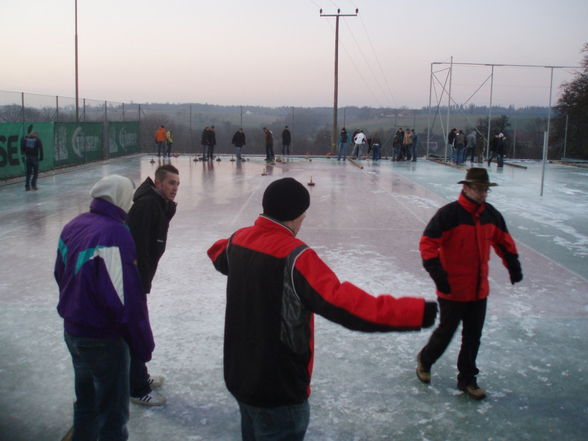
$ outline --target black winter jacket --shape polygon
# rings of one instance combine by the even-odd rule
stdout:
[[[149,293],[159,260],[165,251],[169,224],[176,211],[176,203],[165,199],[156,191],[154,183],[149,176],[139,187],[136,191],[133,199],[134,203],[128,214],[127,222],[136,245],[139,271],[145,292]]]

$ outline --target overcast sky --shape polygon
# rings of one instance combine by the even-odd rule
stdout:
[[[339,76],[339,106],[419,107],[428,105],[431,62],[457,62],[578,66],[582,58],[581,49],[587,40],[588,1],[582,0],[247,0],[78,0],[79,72],[79,97],[126,102],[195,102],[217,104],[280,106],[333,106],[335,18],[320,17],[319,8],[325,13],[353,13],[358,8],[359,16],[340,19]],[[17,91],[75,97],[74,0],[2,0],[0,19],[1,63],[0,90]],[[495,68],[493,103],[503,105],[547,105],[549,97],[549,68]],[[455,66],[453,70],[452,95],[457,103],[489,104],[491,68]],[[573,69],[557,69],[554,75],[554,103],[559,95],[561,82],[572,78]],[[445,83],[446,71],[435,73],[435,83]],[[433,105],[441,91],[440,86],[432,91]],[[449,67],[435,65],[435,71]]]

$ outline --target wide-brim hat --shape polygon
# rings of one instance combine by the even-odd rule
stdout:
[[[490,186],[497,186],[498,184],[490,182],[488,173],[485,168],[471,168],[467,170],[466,176],[464,180],[458,182],[458,184],[478,184]]]

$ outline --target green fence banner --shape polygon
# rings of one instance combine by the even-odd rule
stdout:
[[[103,151],[103,123],[63,123],[59,122],[55,124],[55,165],[59,166],[100,160],[104,158]]]
[[[139,150],[139,122],[108,122],[108,157],[116,157],[138,152]]]
[[[25,164],[24,157],[21,152],[21,141],[24,136],[29,133],[36,132],[43,145],[43,158],[40,162],[40,170],[42,171],[54,168],[53,129],[54,123],[50,122],[42,123],[37,123],[28,122],[24,123],[0,123],[0,179],[21,176],[25,175]]]

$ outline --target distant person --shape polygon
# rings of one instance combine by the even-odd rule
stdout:
[[[166,133],[167,154],[168,158],[171,157],[171,153],[172,147],[174,141],[173,138],[173,134],[171,129],[168,129]]]
[[[375,137],[372,142],[372,159],[373,161],[377,161],[381,159],[381,145],[380,141],[378,137]]]
[[[354,144],[354,148],[352,154],[353,159],[361,159],[364,150],[364,146],[366,146],[367,142],[367,138],[363,131],[361,130],[354,136],[353,140]]]
[[[232,144],[235,146],[235,150],[236,160],[238,161],[242,161],[242,157],[241,155],[242,149],[246,144],[246,136],[245,136],[243,128],[240,128],[233,136],[232,140]]]
[[[520,282],[523,278],[516,246],[499,211],[486,201],[490,186],[498,185],[490,182],[486,168],[472,168],[467,171],[465,179],[457,184],[463,184],[458,200],[441,207],[426,226],[419,245],[424,267],[435,283],[440,307],[440,323],[423,349],[419,352],[416,374],[420,381],[428,384],[431,380],[431,367],[444,353],[461,321],[462,324],[462,341],[457,363],[458,371],[457,388],[476,400],[486,397],[485,391],[478,386],[476,377],[479,372],[476,362],[485,317],[489,285],[488,281],[490,252],[491,246],[508,270],[512,284]]]
[[[495,156],[497,159],[497,167],[502,168],[504,163],[505,143],[504,133],[500,132],[495,135],[490,144],[490,155],[488,159],[488,168]]]
[[[155,182],[148,176],[136,191],[133,198],[134,202],[128,216],[127,223],[136,245],[139,272],[144,292],[148,294],[151,292],[152,282],[157,269],[158,263],[166,248],[169,224],[176,211],[175,199],[180,182],[178,170],[172,164],[166,164],[158,167],[155,172]],[[144,361],[132,353],[130,368],[130,389],[131,401],[137,404],[148,406],[156,406],[165,404],[166,398],[152,389],[160,387],[164,381],[164,376],[151,376]]]
[[[347,144],[349,141],[349,136],[347,132],[345,127],[343,127],[339,136],[339,142],[338,157],[337,159],[338,161],[342,159],[345,161],[347,156]]]
[[[162,125],[156,130],[155,135],[155,141],[157,146],[158,152],[158,157],[160,157],[165,154],[165,149],[167,141],[167,132],[165,129],[164,125]]]
[[[404,131],[400,128],[399,127],[395,133],[393,140],[393,154],[392,161],[400,161],[402,157],[402,147],[404,139]]]
[[[402,149],[402,155],[401,155],[403,160],[410,160],[410,153],[412,146],[412,132],[409,128],[405,128]]]
[[[211,161],[214,159],[214,151],[216,144],[216,136],[215,127],[216,126],[212,125],[209,127],[208,138],[207,137],[208,143],[207,145],[208,149],[208,160]]]
[[[455,164],[460,165],[465,161],[464,155],[465,153],[465,136],[464,132],[460,128],[456,133],[454,140],[454,146],[455,156],[454,160]]]
[[[203,160],[206,160],[207,144],[207,139],[209,126],[205,126],[202,132],[201,133],[201,138],[200,142],[202,150],[202,155]]]
[[[410,153],[412,162],[416,162],[417,158],[417,155],[418,135],[415,129],[411,129],[412,135],[412,142],[411,151]]]
[[[314,250],[295,237],[300,229],[310,202],[309,192],[301,183],[289,177],[274,181],[265,190],[262,200],[263,212],[252,226],[239,229],[229,239],[219,239],[207,252],[216,269],[227,277],[224,347],[224,375],[226,386],[238,402],[241,416],[242,440],[303,440],[309,421],[310,410],[308,401],[314,354],[314,313],[353,330],[368,332],[386,332],[402,330],[415,330],[433,325],[437,305],[420,298],[395,298],[389,295],[373,296],[348,282],[341,282],[329,267],[319,257]]]
[[[284,157],[288,155],[290,155],[291,133],[287,125],[286,125],[283,131],[282,132],[282,154]]]
[[[265,142],[266,152],[266,156],[265,161],[268,162],[273,162],[275,158],[275,156],[273,148],[273,135],[271,131],[265,127],[263,129]]]
[[[466,137],[466,151],[465,160],[467,161],[469,156],[471,164],[476,160],[474,158],[477,153],[477,135],[475,130],[472,130]],[[478,155],[478,162],[480,157]]]
[[[67,224],[61,232],[54,273],[59,289],[58,313],[64,320],[64,338],[73,362],[76,400],[74,404],[73,440],[128,440],[127,425],[129,417],[129,351],[144,363],[150,360],[154,345],[147,309],[146,297],[137,268],[137,259],[133,237],[124,223],[131,205],[134,185],[130,179],[115,174],[103,178],[92,187],[90,211],[79,215]]]
[[[43,146],[37,132],[31,132],[31,133],[23,137],[21,141],[21,152],[24,156],[26,173],[25,187],[25,191],[38,190],[37,183],[40,161],[42,161],[44,157]]]

